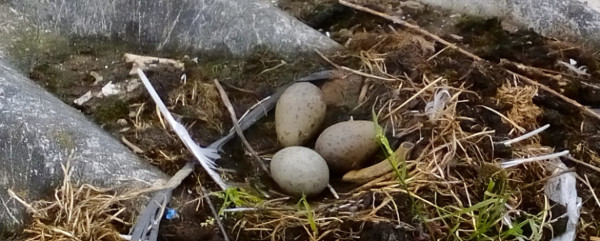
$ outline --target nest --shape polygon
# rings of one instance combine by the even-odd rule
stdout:
[[[415,48],[415,44],[432,45],[421,41],[405,41],[413,38],[409,32],[377,33],[381,39],[398,39],[397,35],[409,35],[398,42],[380,49],[375,45],[352,58],[360,59],[362,68],[352,71],[365,77],[369,90],[386,90],[368,92],[363,99],[376,109],[379,122],[387,128],[390,139],[416,141],[415,155],[399,166],[400,172],[393,172],[374,178],[343,193],[338,193],[339,198],[329,197],[323,200],[311,200],[310,207],[301,204],[291,205],[288,199],[266,201],[253,208],[240,210],[234,232],[251,232],[261,239],[272,240],[286,240],[300,235],[297,229],[304,230],[311,240],[354,240],[361,237],[366,239],[370,232],[366,229],[391,225],[396,232],[408,237],[420,237],[424,240],[455,238],[468,239],[526,237],[538,240],[543,237],[544,223],[551,219],[547,216],[549,204],[538,194],[544,183],[522,186],[532,179],[543,180],[551,176],[542,163],[525,164],[524,170],[507,170],[500,167],[501,160],[494,149],[503,140],[515,137],[539,127],[538,120],[542,110],[531,101],[537,93],[537,87],[523,84],[511,84],[511,75],[506,74],[503,79],[486,79],[498,83],[499,88],[494,96],[481,96],[468,84],[469,80],[460,81],[445,79],[442,73],[431,71],[431,65],[456,65],[455,55],[440,53],[429,53],[435,58],[424,62],[422,55],[415,59],[404,59],[403,68],[423,74],[416,78],[410,78],[405,74],[393,74],[388,56]],[[540,144],[540,138],[531,138],[511,146],[509,158],[531,157],[552,153],[553,149]],[[497,111],[489,112],[484,105],[486,99],[513,105],[502,113]],[[536,232],[507,234],[516,220],[529,220],[518,225]],[[540,202],[532,206],[530,202],[531,196],[522,196],[521,192],[536,195]],[[495,133],[494,124],[509,128],[503,133]],[[493,73],[484,72],[472,78],[497,75]],[[499,122],[485,122],[489,119],[499,119]],[[507,217],[514,222],[502,221]]]
[[[416,26],[393,17],[341,1],[345,5],[380,16],[403,26],[403,30],[385,27],[359,33],[345,43],[355,52],[322,57],[340,72],[338,79],[361,76],[360,92],[351,113],[373,114],[385,131],[382,141],[382,154],[387,155],[404,140],[415,144],[412,154],[399,162],[394,170],[361,183],[349,184],[333,183],[329,193],[310,199],[294,199],[276,192],[256,193],[254,173],[243,173],[222,169],[224,178],[240,182],[239,188],[214,193],[228,232],[226,236],[239,240],[473,240],[543,240],[552,237],[561,214],[543,193],[545,181],[557,175],[551,162],[529,162],[510,169],[501,165],[508,161],[549,155],[556,151],[538,134],[516,141],[520,137],[539,128],[548,118],[548,111],[538,105],[542,100],[564,109],[573,109],[566,124],[578,123],[578,127],[559,126],[549,130],[546,139],[553,139],[558,131],[577,133],[571,129],[597,131],[594,126],[584,124],[599,120],[600,116],[551,88],[536,82],[532,78],[562,73],[504,61],[499,64],[486,61],[478,56]],[[34,224],[26,231],[31,239],[43,239],[55,235],[66,240],[120,239],[114,225],[129,227],[123,216],[122,198],[89,186],[74,188],[66,177],[63,187],[57,192],[55,201],[26,204],[34,214]],[[136,104],[135,128],[122,131],[133,147],[140,149],[140,154],[170,173],[189,156],[157,112],[143,104]],[[169,93],[171,108],[191,128],[200,121],[210,132],[199,130],[191,136],[217,136],[225,132],[222,123],[229,123],[219,101],[219,93],[209,80],[190,77],[187,82]],[[276,151],[277,145],[264,140],[264,134],[260,133],[260,141],[249,140],[257,150],[255,154],[267,158]],[[599,158],[594,148],[584,142],[575,146],[561,146],[597,162]],[[580,184],[586,195],[595,197],[594,190],[585,173]],[[252,162],[240,147],[234,148],[233,158]],[[593,213],[600,201],[586,203],[584,207]],[[195,191],[194,203],[206,195],[203,191]],[[260,72],[256,77],[279,68],[279,64]],[[149,135],[163,137],[146,145]],[[265,123],[258,130],[273,129],[271,124]],[[592,230],[598,225],[593,222],[584,228]],[[236,87],[235,90],[247,94],[253,92]],[[206,178],[200,174],[195,185]],[[596,172],[592,164],[581,162]],[[204,203],[199,202],[198,210],[203,209]],[[549,42],[548,46],[563,46]],[[559,154],[546,158],[557,159]],[[574,133],[568,138],[579,138]]]

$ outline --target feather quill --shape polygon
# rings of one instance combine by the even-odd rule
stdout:
[[[177,135],[196,158],[200,164],[214,181],[217,183],[222,190],[227,189],[227,186],[221,178],[219,174],[215,172],[216,165],[215,160],[220,157],[216,150],[211,148],[202,148],[195,143],[184,126],[176,121],[160,98],[148,79],[140,68],[137,68],[137,72],[142,82],[146,88],[162,114]]]

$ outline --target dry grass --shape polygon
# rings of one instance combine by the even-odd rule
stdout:
[[[507,103],[512,105],[511,109],[507,112],[506,116],[516,124],[525,128],[528,130],[532,130],[538,127],[537,123],[537,119],[542,113],[542,109],[533,103],[533,99],[538,92],[538,88],[536,86],[532,86],[516,83],[512,84],[508,81],[499,88],[496,96],[500,102]]]
[[[54,199],[48,200],[39,200],[28,203],[18,198],[32,215],[33,221],[24,231],[23,240],[34,241],[44,240],[51,241],[70,241],[107,240],[111,241],[124,240],[119,236],[124,227],[130,226],[131,211],[127,209],[126,204],[136,198],[129,195],[120,195],[115,191],[102,189],[86,184],[77,187],[71,181],[69,161],[63,167],[64,177],[62,186],[55,191]]]

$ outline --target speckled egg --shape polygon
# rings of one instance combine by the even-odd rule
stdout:
[[[272,159],[270,168],[271,174],[276,183],[288,194],[300,197],[303,193],[308,196],[319,194],[326,188],[329,182],[329,170],[326,162],[318,153],[306,147],[294,146],[287,147],[277,152]]]
[[[275,115],[275,121],[277,137],[281,145],[285,147],[290,146],[298,146],[303,144],[315,135],[319,129],[325,117],[326,111],[326,105],[323,99],[321,90],[316,86],[310,83],[305,82],[301,82],[292,85],[286,89],[278,101],[276,106]]]
[[[333,172],[340,173],[360,168],[363,162],[375,154],[378,149],[378,142],[376,138],[375,123],[371,121],[345,121],[333,125],[324,130],[318,138],[315,145],[315,149],[326,161],[329,167]]]

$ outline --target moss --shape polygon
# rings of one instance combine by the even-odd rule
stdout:
[[[71,134],[68,132],[64,130],[56,130],[53,134],[54,137],[61,148],[66,151],[69,152],[75,149],[76,147],[75,143]]]
[[[119,98],[114,96],[106,97],[98,104],[93,114],[94,119],[98,122],[102,124],[112,124],[117,120],[128,116],[129,110],[127,103]]]
[[[50,33],[44,33],[40,31],[31,30],[33,31],[25,31],[20,35],[16,35],[12,44],[9,49],[9,53],[13,59],[13,62],[17,64],[17,67],[26,72],[30,71],[33,67],[37,65],[42,61],[47,64],[49,60],[61,61],[69,57],[72,51],[71,45],[67,38],[58,34]]]
[[[493,193],[499,194],[499,192],[503,192],[506,188],[508,183],[508,175],[506,171],[495,164],[483,162],[480,169],[477,179],[480,186],[480,190],[486,190],[487,185],[492,181],[495,183],[493,190],[487,190]]]
[[[42,64],[34,68],[30,75],[31,78],[37,81],[49,91],[53,93],[65,102],[69,103],[70,102],[68,98],[70,96],[72,89],[71,89],[80,79],[79,75],[75,72],[67,70],[61,68],[63,65],[58,65]]]

